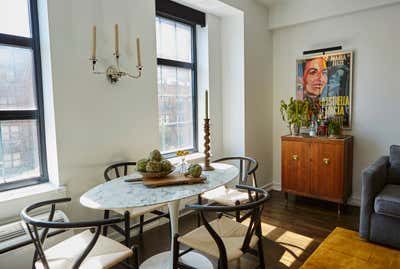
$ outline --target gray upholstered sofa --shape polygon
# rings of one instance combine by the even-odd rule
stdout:
[[[362,172],[362,187],[361,198],[360,221],[360,236],[368,240],[400,249],[400,146],[390,146],[390,156],[384,156],[380,158]]]

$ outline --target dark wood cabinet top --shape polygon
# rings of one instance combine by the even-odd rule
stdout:
[[[297,136],[285,135],[281,137],[282,142],[283,141],[296,141],[301,142],[320,143],[336,143],[341,144],[347,142],[349,142],[353,140],[353,136],[349,135],[344,135],[340,138],[319,137],[301,136]]]

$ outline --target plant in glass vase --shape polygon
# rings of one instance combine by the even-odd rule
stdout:
[[[280,109],[282,120],[286,122],[289,129],[290,135],[296,135],[296,136],[300,134],[300,127],[304,125],[308,125],[310,121],[310,101],[295,100],[292,96],[287,103],[281,99]],[[293,127],[293,132],[291,131]]]

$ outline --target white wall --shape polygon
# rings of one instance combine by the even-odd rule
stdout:
[[[400,144],[400,131],[395,116],[400,114],[400,107],[398,103],[400,96],[398,79],[400,55],[398,51],[400,44],[400,37],[397,33],[400,22],[400,4],[388,7],[384,7],[352,14],[289,27],[273,31],[273,47],[274,51],[273,66],[273,91],[274,165],[273,172],[275,185],[279,188],[281,175],[280,170],[280,136],[286,134],[286,128],[280,118],[279,103],[281,99],[287,99],[295,94],[295,66],[296,58],[301,57],[302,51],[334,45],[343,45],[344,49],[354,49],[353,116],[353,128],[349,133],[355,136],[354,143],[353,204],[359,201],[361,185],[361,170],[367,166],[381,155],[388,153],[389,144]]]
[[[243,14],[230,16],[221,18],[221,48],[222,70],[222,81],[221,85],[223,102],[222,110],[223,120],[223,138],[222,143],[223,147],[223,151],[226,156],[240,156],[245,154],[245,102],[244,97],[245,93],[244,76],[244,27]]]
[[[321,0],[297,0],[293,1],[278,1],[270,7],[269,25],[270,29],[273,29],[291,26],[302,23],[325,19],[340,15],[352,13],[365,10],[372,9],[377,7],[389,5],[400,2],[399,0]]]

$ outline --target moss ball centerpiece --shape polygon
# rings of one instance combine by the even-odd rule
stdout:
[[[139,160],[137,163],[136,168],[139,173],[145,178],[158,178],[167,176],[169,174],[174,171],[175,167],[167,160],[163,158],[159,150],[155,150],[151,151],[148,158],[144,158]]]

